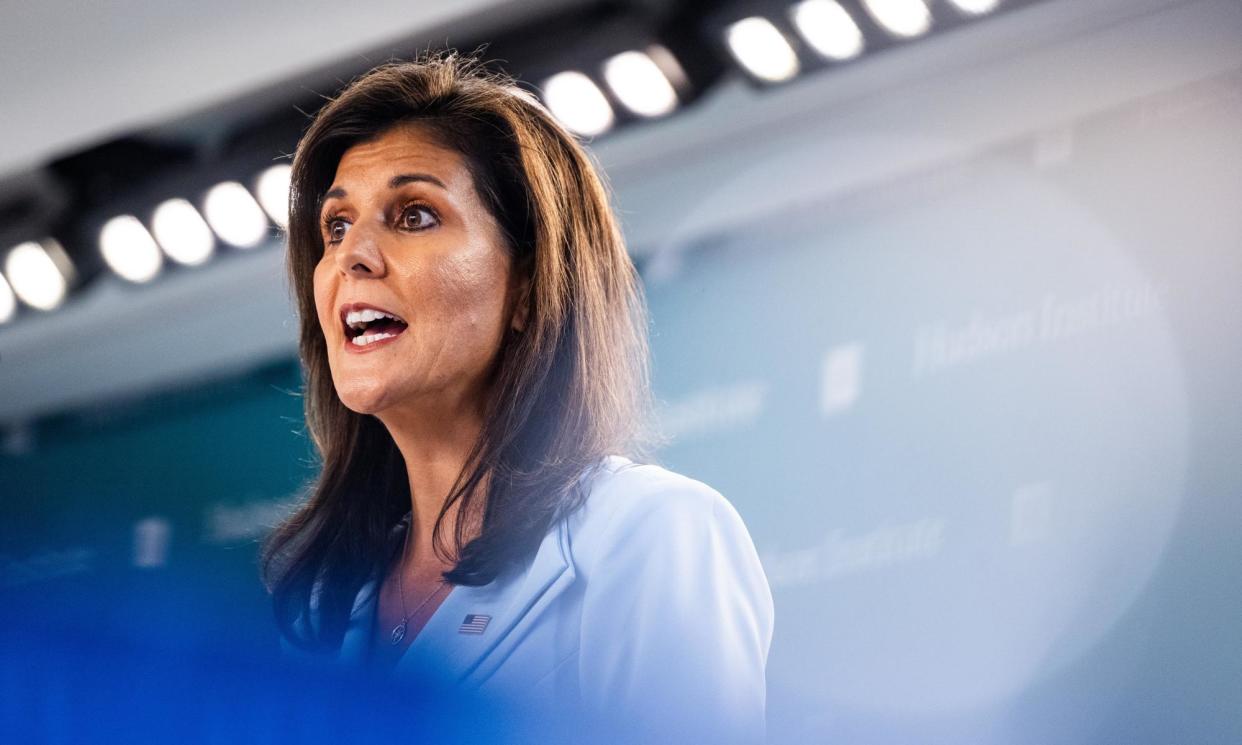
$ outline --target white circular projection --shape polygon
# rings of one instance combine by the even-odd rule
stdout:
[[[604,64],[604,77],[610,88],[627,108],[637,114],[647,117],[658,117],[669,113],[677,107],[678,98],[674,87],[656,62],[646,53],[638,51],[627,51],[612,57]]]
[[[784,35],[767,19],[757,16],[752,16],[731,24],[726,31],[726,42],[735,59],[754,76],[769,82],[780,82],[791,79],[798,73],[800,68],[796,54]]]
[[[14,293],[27,305],[45,311],[53,310],[62,304],[67,293],[68,281],[65,274],[44,246],[34,242],[27,242],[14,247],[9,253],[5,262],[5,273]]]
[[[288,222],[288,207],[291,173],[291,166],[287,164],[278,164],[268,168],[258,178],[256,184],[256,192],[259,203],[274,223],[282,228],[287,228]]]
[[[594,136],[607,131],[615,121],[614,113],[605,96],[591,79],[583,73],[575,71],[566,71],[553,76],[544,83],[544,98],[551,112],[569,129],[583,136]]]
[[[263,210],[246,188],[236,181],[227,181],[213,186],[204,199],[204,211],[208,224],[222,240],[237,247],[252,248],[262,243],[267,236],[268,222]]]
[[[148,282],[158,274],[162,266],[162,254],[154,239],[146,228],[137,218],[131,215],[120,215],[109,220],[103,227],[100,234],[100,249],[104,260],[115,273],[127,280],[137,283]]]
[[[806,622],[787,624],[773,644],[768,676],[824,709],[870,721],[912,722],[1000,705],[1083,659],[1125,617],[1157,571],[1182,506],[1190,452],[1188,385],[1165,307],[1171,284],[1138,266],[1125,237],[1076,198],[1001,157],[973,163],[950,183],[912,178],[873,192],[836,194],[821,175],[845,153],[926,148],[929,143],[877,136],[848,142],[826,137],[822,145],[763,160],[693,198],[669,233],[693,247],[716,235],[715,262],[683,250],[681,274],[693,274],[701,292],[685,293],[671,280],[651,286],[652,316],[664,318],[662,345],[698,350],[697,364],[722,380],[745,380],[772,398],[816,384],[806,416],[774,416],[793,409],[790,394],[755,417],[748,440],[722,429],[678,445],[678,463],[729,470],[744,484],[756,462],[789,463],[788,495],[755,511],[754,534],[780,613]],[[723,308],[714,299],[780,286],[780,302]],[[763,216],[785,209],[791,192],[815,205],[777,232]],[[779,358],[798,348],[799,365],[756,367],[751,360]],[[1108,670],[1102,679],[1120,680],[1125,671]],[[836,218],[838,199],[851,206]]]
[[[184,265],[193,266],[203,264],[214,252],[214,240],[211,230],[196,209],[186,199],[174,198],[164,202],[156,209],[152,219],[152,230],[157,241],[166,254],[175,261]]]
[[[926,33],[931,27],[932,17],[925,0],[863,0],[865,7],[871,16],[886,30],[894,36],[905,38],[915,37]]]
[[[979,15],[984,14],[993,10],[1000,4],[1000,0],[949,0],[949,2],[959,10],[970,15]]]
[[[860,29],[846,10],[835,0],[804,0],[791,8],[791,18],[799,33],[817,53],[831,60],[842,61],[858,56],[864,50],[865,42]]]

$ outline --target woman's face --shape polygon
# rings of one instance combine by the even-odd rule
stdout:
[[[314,274],[314,294],[335,388],[344,405],[357,413],[398,416],[403,410],[421,413],[477,412],[505,330],[508,326],[520,327],[521,319],[513,317],[513,264],[496,221],[477,194],[470,171],[458,152],[439,146],[418,126],[400,125],[372,141],[352,146],[342,157],[320,213],[324,252]]]

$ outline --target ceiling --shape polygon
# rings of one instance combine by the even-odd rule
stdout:
[[[608,176],[630,249],[655,265],[733,226],[768,218],[793,204],[809,204],[944,163],[1014,138],[1054,129],[1076,117],[1242,66],[1242,5],[1233,0],[1050,0],[962,31],[928,39],[837,71],[764,92],[728,79],[691,108],[666,120],[622,130],[591,145]],[[236,372],[295,354],[297,321],[289,303],[278,245],[166,276],[142,288],[105,275],[55,313],[27,313],[0,331],[0,430],[53,413],[107,404]],[[411,39],[410,24],[397,34],[378,8],[409,16],[409,5],[384,2],[331,28],[357,26],[329,45],[298,53],[322,41],[322,20],[341,13],[316,0],[297,4],[318,19],[290,26],[269,3],[262,10],[227,0],[211,14],[177,1],[177,6],[204,24],[203,34],[184,31],[194,23],[154,10],[138,32],[95,7],[73,33],[100,58],[94,63],[63,39],[39,54],[70,57],[59,68],[6,75],[0,82],[7,147],[2,163],[13,168],[130,128],[206,108],[329,62],[398,35]],[[68,15],[68,3],[56,2],[59,13],[24,9],[0,33],[0,62],[41,49],[34,36]],[[469,22],[468,12],[490,12],[489,24],[517,11],[514,3],[462,0],[450,10],[427,11],[418,23]],[[38,91],[82,90],[107,103],[86,117],[81,106]],[[90,25],[125,28],[121,39],[82,41]],[[161,56],[181,46],[184,54],[171,63]],[[138,16],[138,4],[107,3],[115,11],[123,5]],[[273,7],[289,12],[295,3],[280,0]],[[171,39],[143,43],[167,29]],[[280,39],[278,50],[254,39]],[[7,37],[17,38],[24,52],[15,53]],[[522,14],[541,4],[522,2]],[[231,14],[229,24],[212,20]]]
[[[209,3],[175,0],[42,0],[3,3],[0,37],[0,180],[35,168],[54,158],[130,133],[252,96],[289,79],[307,79],[343,63],[350,68],[362,67],[376,55],[407,54],[431,41],[474,36],[562,6],[584,4],[567,0],[370,0],[348,4],[323,0],[215,0]]]

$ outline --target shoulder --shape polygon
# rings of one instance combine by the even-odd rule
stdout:
[[[583,506],[568,520],[575,563],[590,563],[605,556],[616,557],[618,545],[624,544],[626,555],[640,555],[677,546],[688,549],[697,541],[724,542],[722,547],[754,552],[753,544],[741,518],[731,503],[718,491],[705,483],[656,465],[638,464],[620,456],[610,456],[583,478],[587,493]]]
[[[761,741],[764,721],[765,667],[772,636],[774,612],[771,594],[752,540],[736,509],[715,489],[702,482],[654,465],[637,465],[612,456],[591,475],[586,503],[570,524],[570,553],[580,584],[578,686],[587,709],[662,732],[687,731],[699,735],[691,739],[714,742]],[[684,663],[669,667],[671,658]]]
[[[609,456],[584,478],[586,497],[582,507],[574,517],[579,533],[600,531],[626,523],[639,523],[656,519],[686,520],[705,516],[722,507],[732,508],[721,494],[705,483],[656,465],[635,463],[621,456]]]

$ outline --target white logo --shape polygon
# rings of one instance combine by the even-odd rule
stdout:
[[[829,349],[824,355],[821,364],[820,387],[820,411],[825,416],[830,416],[848,409],[856,402],[860,394],[864,351],[861,343],[850,343]]]
[[[133,566],[141,568],[152,568],[163,566],[167,561],[172,529],[168,520],[162,517],[152,516],[139,521],[135,524],[133,532]]]

